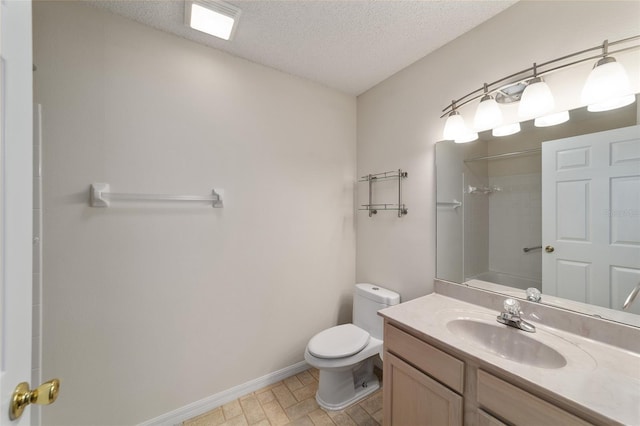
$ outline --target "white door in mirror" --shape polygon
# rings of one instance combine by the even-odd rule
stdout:
[[[640,280],[640,126],[624,128],[542,143],[542,229],[543,245],[553,246],[554,250],[543,253],[543,293],[620,310],[626,298]],[[636,304],[626,311],[640,314],[640,304]]]

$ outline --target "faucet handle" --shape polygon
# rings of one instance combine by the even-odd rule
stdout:
[[[510,298],[504,301],[503,305],[505,312],[506,312],[512,315],[519,316],[520,314],[520,305],[518,301],[514,299]]]
[[[541,293],[537,288],[533,287],[526,289],[526,292],[527,300],[535,302],[539,302],[541,299]]]

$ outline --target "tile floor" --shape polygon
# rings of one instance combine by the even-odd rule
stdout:
[[[234,426],[238,425],[274,426],[287,425],[316,426],[325,425],[372,426],[382,424],[382,393],[381,388],[360,402],[341,411],[326,411],[319,407],[315,399],[315,395],[318,384],[318,370],[312,368],[301,373],[242,397],[202,415],[184,422],[182,426]]]

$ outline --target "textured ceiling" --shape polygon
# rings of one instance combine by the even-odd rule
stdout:
[[[518,0],[464,1],[459,0],[439,1],[375,1],[353,0],[329,1],[295,0],[227,1],[243,9],[234,40],[223,41],[191,29],[184,24],[184,2],[180,0],[91,0],[92,4],[150,26],[279,70],[308,79],[353,95],[360,94],[402,69],[514,4]]]

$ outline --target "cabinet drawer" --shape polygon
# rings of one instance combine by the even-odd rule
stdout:
[[[478,382],[477,397],[479,405],[488,411],[510,423],[521,426],[532,425],[588,425],[591,424],[541,399],[482,370],[478,370]]]
[[[395,354],[452,389],[458,393],[462,393],[464,388],[464,363],[456,358],[388,324],[385,324],[384,335],[384,344],[387,350]]]

